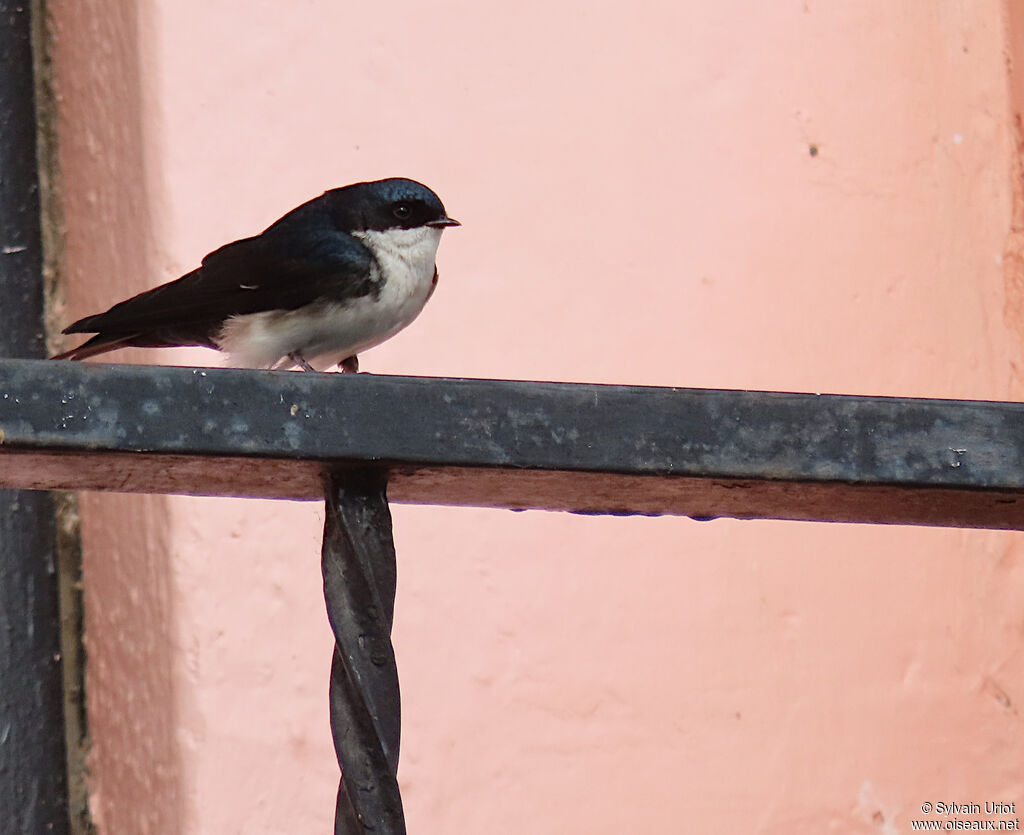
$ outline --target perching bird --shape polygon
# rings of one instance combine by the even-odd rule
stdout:
[[[124,347],[206,346],[228,352],[232,366],[324,370],[337,363],[344,372],[358,370],[357,353],[378,345],[411,323],[430,297],[437,282],[435,256],[444,227],[460,225],[448,216],[438,196],[426,186],[408,179],[394,178],[336,188],[294,209],[258,235],[227,244],[204,257],[201,266],[182,277],[118,303],[105,312],[83,318],[64,329],[63,333],[95,333],[86,343],[52,358],[79,360]]]

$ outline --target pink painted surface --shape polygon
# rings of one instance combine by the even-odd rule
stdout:
[[[68,319],[184,272],[219,243],[253,233],[323,189],[376,176],[409,175],[434,187],[464,227],[446,234],[440,253],[441,286],[420,320],[394,341],[361,357],[371,372],[1005,399],[1019,396],[1022,327],[1021,167],[1016,159],[1020,75],[1007,70],[1024,52],[1024,30],[1005,2],[669,3],[600,4],[237,3],[224,0],[54,0],[67,239]],[[1021,534],[784,523],[594,518],[424,507],[394,507],[400,575],[395,634],[404,698],[402,783],[411,832],[905,833],[924,802],[1024,802],[1024,572]],[[329,832],[336,778],[325,709],[331,640],[320,599],[318,553],[322,508],[313,505],[202,499],[87,496],[84,500],[93,808],[103,833]],[[176,351],[161,362],[218,362],[206,351]]]

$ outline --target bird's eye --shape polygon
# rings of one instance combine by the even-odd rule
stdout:
[[[393,216],[399,220],[406,220],[410,218],[412,214],[412,207],[407,203],[398,203],[393,208]]]

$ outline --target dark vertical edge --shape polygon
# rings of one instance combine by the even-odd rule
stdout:
[[[42,273],[44,297],[44,325],[48,342],[46,354],[54,354],[61,348],[60,333],[64,316],[64,299],[61,269],[64,262],[64,209],[60,185],[61,173],[58,142],[58,106],[55,88],[54,39],[49,0],[32,0],[32,48],[34,61],[37,126],[37,149],[42,255]]]
[[[391,638],[396,586],[396,566],[391,517],[386,496],[386,477],[379,472],[343,472],[328,477],[326,488],[326,515],[322,564],[327,612],[336,640],[330,680],[330,716],[335,748],[342,774],[337,797],[335,835],[357,835],[366,831],[381,835],[404,835],[406,828],[397,778],[401,718],[398,675]]]
[[[67,757],[67,786],[71,835],[92,835],[95,831],[90,814],[86,761],[89,745],[85,692],[84,604],[80,523],[77,494],[70,492],[54,493],[56,510],[59,600],[64,696],[65,742]],[[60,316],[64,308],[61,268],[64,262],[64,216],[61,196],[57,125],[58,121],[52,34],[49,0],[31,0],[31,40],[35,77],[37,136],[37,156],[41,230],[44,326],[47,337],[46,355],[59,349]]]
[[[57,554],[57,529],[54,496],[43,492],[0,490],[0,818],[5,832],[69,834]],[[3,67],[0,83],[0,356],[39,359],[46,355],[39,176],[31,6],[23,0],[0,0],[0,52]]]
[[[96,831],[91,818],[87,777],[87,757],[89,749],[88,720],[86,705],[86,653],[84,645],[84,601],[82,550],[77,493],[59,492],[53,494],[56,504],[59,605],[61,624],[61,648],[64,696],[65,742],[67,754],[67,786],[71,835],[92,835]]]

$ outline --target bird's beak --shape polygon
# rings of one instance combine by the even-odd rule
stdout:
[[[440,228],[460,226],[460,222],[451,218],[446,217],[435,220],[427,221],[426,226],[434,228]]]

